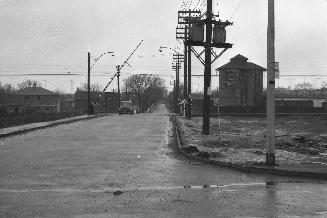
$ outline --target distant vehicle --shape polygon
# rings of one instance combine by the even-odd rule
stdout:
[[[133,115],[134,113],[134,109],[132,105],[132,102],[130,101],[121,101],[119,109],[119,115],[124,114],[128,114]]]

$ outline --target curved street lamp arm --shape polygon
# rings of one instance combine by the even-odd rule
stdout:
[[[106,54],[111,53],[112,55],[113,56],[114,56],[114,52],[110,51],[109,52],[105,52],[103,53],[98,57],[94,59],[94,62],[90,68],[91,70],[93,68],[96,63],[100,58]]]

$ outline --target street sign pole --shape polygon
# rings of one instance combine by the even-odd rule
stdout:
[[[214,105],[217,106],[218,117],[218,121],[219,135],[219,139],[221,139],[221,124],[220,111],[220,107],[219,98],[215,98],[214,101]]]

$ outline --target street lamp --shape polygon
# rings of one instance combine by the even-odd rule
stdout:
[[[112,54],[112,56],[114,56],[114,52],[110,51],[109,52],[105,52],[103,53],[98,57],[94,59],[94,62],[91,67],[90,54],[90,52],[88,52],[88,91],[87,89],[88,95],[88,105],[87,103],[88,109],[88,114],[92,114],[94,112],[94,108],[92,107],[91,106],[90,88],[90,72],[91,70],[94,66],[97,61],[106,54]]]
[[[174,49],[169,47],[164,46],[160,46],[159,48],[159,52],[163,52],[163,49],[169,49],[173,51],[178,54],[181,54]]]
[[[94,59],[94,62],[90,68],[91,70],[93,68],[95,64],[100,58],[106,54],[113,54],[110,56],[114,56],[114,52],[112,51],[108,51],[110,52],[105,52],[103,53],[98,57]]]

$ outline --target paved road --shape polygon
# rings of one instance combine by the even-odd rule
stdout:
[[[0,140],[0,217],[220,217],[285,217],[289,216],[318,217],[327,217],[327,182],[323,181],[295,178],[277,177],[245,173],[187,160],[176,152],[169,124],[169,117],[163,113],[111,116],[59,126]]]

